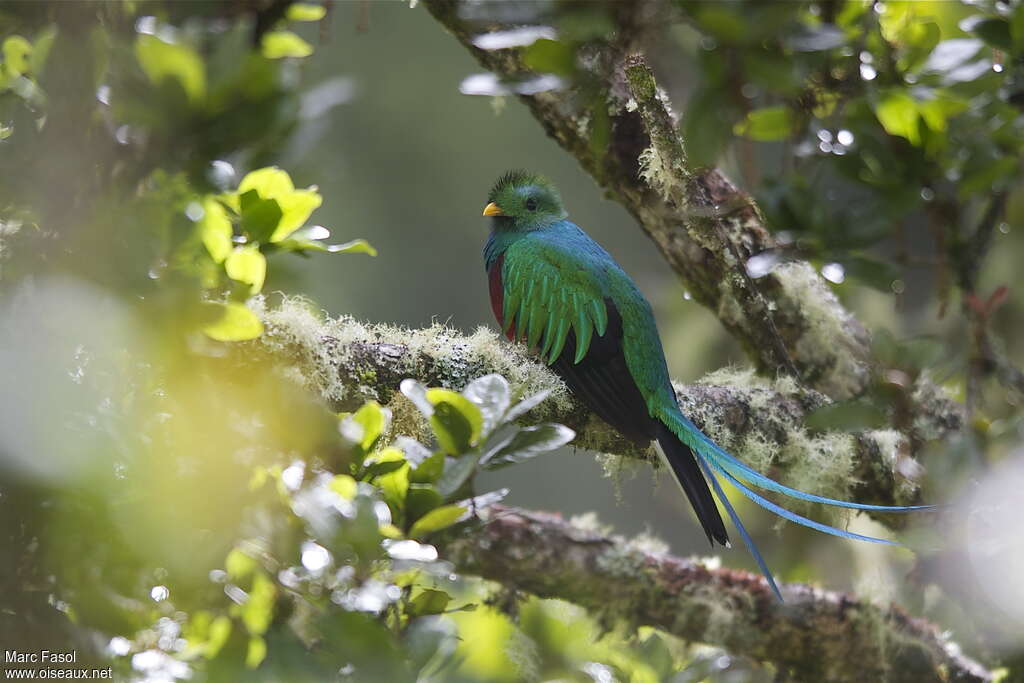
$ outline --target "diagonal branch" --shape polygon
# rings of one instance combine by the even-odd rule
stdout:
[[[625,56],[617,45],[601,42],[588,46],[589,81],[607,84],[600,106],[609,112],[608,144],[592,145],[592,99],[575,89],[548,91],[520,96],[548,134],[577,159],[581,166],[637,219],[697,301],[714,311],[730,333],[742,343],[760,371],[773,375],[793,367],[801,380],[809,386],[837,399],[861,394],[870,379],[868,334],[832,294],[825,282],[807,262],[786,263],[751,284],[744,266],[751,257],[778,248],[751,200],[715,169],[692,169],[686,163],[682,141],[675,132],[670,105],[639,55]],[[427,0],[426,9],[464,45],[483,67],[511,81],[533,75],[523,62],[522,49],[483,50],[473,45],[473,37],[491,27],[472,23],[460,17],[461,0]],[[630,12],[621,12],[619,19],[628,24]]]
[[[288,358],[299,375],[337,409],[352,409],[370,398],[391,405],[402,433],[429,440],[429,431],[397,390],[399,382],[408,376],[429,385],[460,389],[473,378],[492,373],[502,374],[523,395],[550,388],[553,396],[524,418],[524,422],[555,421],[577,430],[576,447],[631,458],[650,459],[650,450],[625,439],[575,401],[556,375],[517,345],[508,344],[484,327],[469,336],[441,326],[412,331],[387,325],[365,325],[348,318],[324,320],[300,303],[290,299],[278,308],[262,312],[267,331],[258,343],[279,359]],[[916,418],[911,435],[888,430],[855,433],[811,432],[804,427],[805,416],[830,402],[825,396],[784,379],[770,384],[746,372],[725,372],[708,378],[708,383],[675,386],[682,410],[703,430],[738,457],[788,484],[824,495],[886,505],[912,504],[919,495],[914,478],[921,468],[909,452],[909,443],[938,438],[958,430],[962,422],[958,406],[938,394],[919,400],[932,408]],[[885,515],[877,518],[892,528],[900,527],[904,516]]]
[[[496,506],[487,511],[483,526],[439,545],[442,554],[461,570],[543,597],[562,599],[580,604],[602,619],[656,627],[686,640],[717,645],[733,653],[771,664],[801,681],[919,683],[992,681],[992,674],[963,654],[926,621],[910,617],[897,606],[882,607],[842,594],[800,584],[783,586],[787,603],[778,604],[762,578],[742,571],[710,568],[694,561],[647,552],[621,538],[573,525],[554,515]]]

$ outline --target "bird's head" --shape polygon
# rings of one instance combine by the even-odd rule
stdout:
[[[500,178],[493,187],[488,197],[488,202],[482,214],[493,218],[493,229],[505,231],[527,231],[541,229],[567,217],[561,198],[556,188],[544,177],[522,171],[510,171]]]

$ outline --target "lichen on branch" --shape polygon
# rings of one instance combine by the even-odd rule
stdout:
[[[786,604],[778,603],[762,577],[742,571],[716,568],[658,552],[593,528],[570,523],[555,515],[494,506],[485,512],[480,525],[439,544],[440,553],[462,570],[543,597],[564,599],[580,605],[605,622],[652,626],[686,640],[717,645],[732,653],[769,663],[799,681],[918,683],[958,681],[976,683],[993,680],[988,670],[963,655],[928,622],[910,617],[896,606],[882,607],[847,595],[800,584],[783,585]]]
[[[549,388],[552,396],[524,418],[524,422],[559,422],[577,431],[576,448],[628,458],[654,460],[648,445],[628,441],[574,399],[559,378],[520,345],[507,342],[485,327],[467,335],[440,325],[414,330],[383,324],[364,324],[347,317],[331,319],[298,299],[286,299],[280,306],[259,311],[267,332],[257,344],[285,361],[283,368],[338,409],[353,409],[369,398],[390,406],[395,413],[395,430],[417,438],[429,438],[429,429],[397,390],[400,380],[410,377],[428,385],[459,389],[476,377],[492,373],[504,375],[520,396]],[[710,436],[741,459],[785,483],[823,495],[880,504],[910,504],[918,501],[918,486],[902,473],[919,470],[907,448],[908,436],[889,430],[856,433],[812,432],[803,423],[808,414],[830,402],[828,398],[787,378],[770,382],[749,371],[722,371],[697,384],[675,384],[682,411]],[[941,420],[923,423],[932,438],[959,425],[958,412]],[[905,517],[879,514],[878,520],[894,529],[901,525]]]

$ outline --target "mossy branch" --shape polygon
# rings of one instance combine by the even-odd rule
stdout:
[[[717,645],[735,654],[772,664],[798,681],[918,683],[992,681],[992,674],[965,656],[926,621],[910,617],[896,606],[882,607],[849,596],[801,584],[783,585],[786,604],[778,603],[762,577],[742,571],[712,568],[694,561],[649,552],[622,538],[567,522],[555,515],[497,507],[487,510],[482,525],[440,545],[441,553],[461,570],[540,596],[571,601],[610,621],[656,627],[686,640]]]
[[[622,457],[655,460],[648,445],[629,442],[572,398],[562,381],[521,346],[509,344],[484,327],[469,336],[439,325],[415,331],[387,325],[366,325],[349,318],[325,319],[299,301],[289,300],[279,307],[261,312],[267,330],[259,344],[273,351],[276,358],[290,358],[289,368],[337,409],[353,409],[369,398],[392,406],[397,432],[429,440],[429,430],[397,390],[400,380],[409,377],[429,385],[460,389],[472,379],[490,373],[502,374],[521,396],[550,388],[553,396],[524,418],[524,422],[556,421],[577,431],[576,447]],[[701,383],[675,386],[682,409],[699,427],[736,456],[785,483],[820,494],[879,504],[911,504],[918,500],[918,489],[912,477],[920,468],[910,453],[909,444],[940,437],[960,428],[960,412],[944,412],[948,405],[941,397],[931,397],[935,411],[918,416],[912,435],[890,431],[867,431],[854,434],[809,431],[803,423],[808,414],[830,402],[826,396],[785,379],[770,384],[748,372],[723,371],[707,378]],[[906,517],[881,514],[877,519],[892,528],[898,527]]]
[[[520,96],[549,135],[561,144],[609,194],[631,212],[697,301],[714,311],[728,331],[742,343],[760,371],[770,375],[794,371],[804,384],[837,399],[861,394],[869,382],[869,337],[860,323],[844,308],[812,266],[802,261],[791,262],[752,282],[744,267],[750,257],[779,248],[752,201],[716,169],[700,169],[689,166],[671,107],[641,56],[632,51],[635,17],[630,11],[616,11],[618,43],[592,41],[587,50],[588,84],[603,83],[598,106],[609,112],[608,144],[591,144],[594,96],[575,88]],[[496,27],[469,22],[460,15],[461,0],[427,0],[426,7],[473,55],[482,66],[505,79],[514,80],[532,75],[523,61],[521,49],[483,50],[473,45],[473,37]]]

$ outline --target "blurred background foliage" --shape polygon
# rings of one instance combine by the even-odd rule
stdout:
[[[687,380],[745,358],[711,313],[692,305],[654,248],[509,95],[525,87],[480,75],[468,54],[421,9],[402,3],[215,0],[186,2],[5,2],[0,11],[0,508],[4,546],[0,630],[6,648],[76,647],[90,661],[112,660],[120,677],[321,680],[338,671],[355,680],[675,680],[757,680],[767,674],[718,652],[693,649],[653,632],[607,631],[571,605],[516,596],[452,574],[415,527],[432,511],[449,524],[469,491],[437,487],[444,472],[486,441],[471,400],[431,395],[458,424],[440,458],[414,442],[377,443],[386,415],[373,405],[340,419],[286,379],[273,361],[236,344],[262,331],[244,303],[259,293],[302,293],[331,313],[419,326],[438,319],[465,330],[491,322],[479,252],[487,230],[479,215],[490,182],[510,166],[537,169],[557,181],[572,215],[635,276],[656,309],[673,375]],[[965,401],[971,418],[962,440],[930,445],[925,462],[928,498],[942,501],[986,489],[966,483],[1019,457],[1023,351],[1012,342],[1024,322],[1017,277],[1024,209],[1020,171],[1024,97],[1024,6],[1001,1],[652,2],[639,34],[676,109],[692,162],[720,166],[755,197],[782,246],[746,265],[754,278],[792,257],[810,260],[874,335],[879,379],[858,405],[822,417],[820,427],[860,428],[897,408],[901,389],[924,372]],[[815,580],[899,601],[936,620],[992,662],[1020,659],[1024,611],[1020,545],[984,529],[1014,518],[999,507],[946,536],[981,532],[989,556],[970,555],[956,544],[921,556],[842,544],[747,513],[769,561],[785,580]],[[477,477],[480,491],[509,488],[508,502],[576,514],[592,510],[627,534],[650,528],[681,555],[704,551],[683,499],[645,473],[608,482],[596,461],[564,451]],[[616,31],[617,3],[465,3],[462,11],[485,31],[510,24],[536,27],[516,37],[498,34],[480,47],[523,45],[538,88],[578,86],[592,102],[595,149],[601,145],[604,91],[579,58]],[[417,474],[426,462],[442,462],[441,472]],[[729,565],[752,566],[735,551]]]

